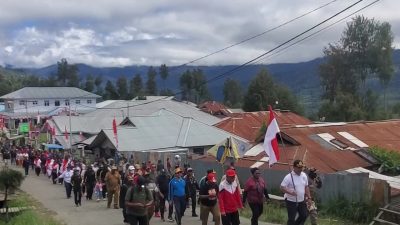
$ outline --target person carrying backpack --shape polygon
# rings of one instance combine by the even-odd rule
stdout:
[[[127,191],[125,198],[125,203],[127,219],[130,225],[148,225],[148,208],[153,206],[153,198],[151,193],[149,189],[145,185],[146,181],[144,177],[139,176],[137,180],[137,184],[130,187]]]

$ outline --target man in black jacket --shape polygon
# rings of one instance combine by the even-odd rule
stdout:
[[[157,176],[156,180],[156,184],[159,190],[160,208],[160,214],[162,221],[165,221],[164,216],[165,209],[166,199],[168,195],[169,189],[169,184],[170,178],[167,174],[165,169],[161,169],[160,171],[160,175]],[[171,221],[172,219],[172,205],[170,205],[169,208],[169,215],[168,217]]]
[[[187,169],[187,174],[184,178],[186,182],[188,194],[187,197],[187,202],[190,200],[188,200],[190,197],[192,204],[192,215],[193,217],[197,217],[198,216],[196,213],[196,200],[197,190],[199,190],[199,186],[197,181],[195,177],[194,176],[192,167]]]

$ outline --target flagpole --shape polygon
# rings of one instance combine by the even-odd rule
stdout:
[[[70,156],[72,153],[72,128],[71,113],[71,99],[68,99],[69,105],[69,129],[70,129],[69,133],[69,137],[70,151]]]
[[[283,151],[287,160],[288,166],[288,170],[291,177],[292,182],[294,189],[295,193],[296,191],[296,189],[293,176],[292,171],[290,165],[289,159],[286,151],[285,150]],[[286,148],[285,143],[284,143],[280,129],[279,130],[279,137],[281,141],[283,148],[284,149]],[[298,204],[297,193],[296,194],[296,205]],[[278,125],[279,128],[278,120],[276,118],[276,122]],[[274,111],[272,110],[268,113],[274,113]],[[271,107],[272,109],[272,106]]]

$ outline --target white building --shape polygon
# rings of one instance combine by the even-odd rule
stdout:
[[[49,112],[61,108],[67,108],[71,107],[71,111],[82,112],[92,110],[96,108],[96,99],[101,97],[101,96],[85,91],[75,87],[26,87],[0,97],[4,101],[5,107],[4,112],[11,113],[40,113]]]

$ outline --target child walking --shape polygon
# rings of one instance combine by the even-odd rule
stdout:
[[[100,179],[97,179],[95,187],[95,193],[97,201],[101,201],[100,200],[102,197],[102,184]]]

